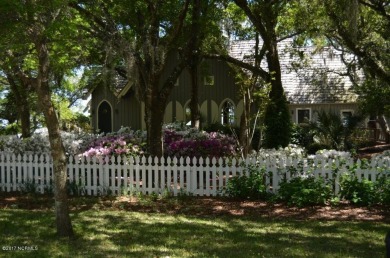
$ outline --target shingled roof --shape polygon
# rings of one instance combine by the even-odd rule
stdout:
[[[318,50],[314,47],[299,47],[301,48],[292,47],[292,40],[286,40],[278,43],[278,49],[282,72],[282,82],[288,101],[293,104],[333,103],[351,103],[356,102],[357,96],[352,90],[352,84],[348,76],[342,75],[346,73],[347,69],[341,58],[341,52],[333,48],[328,47]],[[231,43],[229,51],[230,55],[234,58],[248,62],[253,62],[255,40],[248,41],[235,41]],[[264,59],[260,66],[267,71],[267,65]]]

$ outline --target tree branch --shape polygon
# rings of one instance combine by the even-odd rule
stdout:
[[[225,55],[213,54],[208,54],[204,55],[205,58],[216,59],[224,61],[225,61],[232,64],[252,72],[253,73],[259,75],[263,80],[268,81],[269,81],[270,77],[270,74],[263,69],[259,67],[256,67],[252,65],[237,59],[230,56]]]

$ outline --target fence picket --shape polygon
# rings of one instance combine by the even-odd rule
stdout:
[[[288,157],[270,157],[226,160],[222,158],[202,158],[176,157],[172,158],[132,157],[128,158],[122,157],[103,158],[75,156],[68,159],[68,180],[80,189],[84,189],[85,194],[92,195],[104,194],[110,192],[115,195],[119,195],[123,192],[128,193],[134,190],[149,194],[154,193],[161,193],[167,189],[176,197],[180,192],[185,191],[189,194],[204,196],[215,196],[223,193],[231,177],[243,175],[249,175],[249,166],[255,166],[266,171],[265,182],[269,190],[276,193],[282,180],[289,180],[295,176],[313,174],[316,178],[320,177],[332,182],[336,195],[340,190],[340,179],[343,173],[354,171],[359,180],[365,179],[375,182],[378,176],[382,176],[381,171],[388,171],[388,161],[383,159],[372,159],[370,163],[364,164],[359,160],[348,159],[341,161],[337,159],[317,158],[313,160]],[[10,153],[0,152],[0,191],[18,191],[29,183],[33,183],[37,190],[42,193],[52,187],[53,162],[49,154],[40,155],[28,153],[21,155]],[[337,173],[333,172],[337,167]]]

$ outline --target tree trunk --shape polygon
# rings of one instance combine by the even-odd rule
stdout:
[[[284,147],[288,145],[290,141],[291,126],[291,122],[286,99],[283,88],[281,78],[281,71],[277,47],[276,39],[272,40],[268,49],[267,58],[268,66],[271,78],[269,82],[271,85],[271,90],[269,96],[270,100],[266,110],[265,117],[266,130],[265,133],[265,147],[272,148]]]
[[[144,112],[148,114],[147,133],[147,139],[150,155],[154,157],[161,157],[163,154],[163,136],[162,129],[164,117],[165,107],[165,101],[162,101],[161,99],[154,95],[150,101],[150,105],[145,106],[146,111]]]
[[[198,101],[199,103],[198,96],[199,87],[198,74],[198,69],[201,59],[199,52],[200,43],[202,42],[203,34],[200,33],[200,16],[202,8],[200,0],[194,0],[193,2],[192,19],[192,23],[191,28],[192,38],[190,42],[189,50],[191,51],[191,55],[189,69],[190,67],[191,85],[191,101],[190,105],[191,111],[191,127],[199,129],[200,125],[200,114],[198,106]]]
[[[30,126],[31,128],[30,115],[30,106],[28,102],[28,96],[30,89],[29,85],[28,85],[21,79],[17,79],[14,75],[10,73],[6,73],[6,76],[9,83],[12,91],[15,97],[16,104],[17,108],[18,118],[20,119],[22,134],[22,138],[27,138],[31,137],[31,131]]]
[[[266,147],[273,148],[288,145],[290,139],[291,125],[290,117],[288,111],[287,101],[283,89],[281,77],[281,71],[277,47],[277,42],[276,27],[278,23],[278,17],[280,13],[279,5],[283,4],[282,1],[261,1],[249,2],[245,0],[233,0],[247,15],[263,40],[263,44],[266,46],[265,50],[267,51],[266,56],[268,67],[268,76],[262,76],[271,86],[271,90],[269,95],[270,99],[265,115],[264,121],[266,125],[265,138],[265,143]]]
[[[249,124],[250,118],[249,118],[251,110],[250,107],[250,102],[249,89],[246,89],[244,94],[243,95],[243,103],[244,109],[243,107],[243,112],[240,118],[240,132],[239,139],[242,150],[242,153],[243,157],[247,157],[248,154],[251,149],[250,130],[250,126]]]
[[[57,235],[61,237],[70,237],[74,235],[69,213],[67,193],[66,189],[67,173],[67,160],[60,132],[59,122],[57,118],[54,106],[51,100],[51,94],[48,82],[49,80],[49,68],[50,64],[49,59],[49,54],[45,39],[37,40],[35,44],[38,53],[39,63],[38,78],[37,76],[36,89],[39,103],[44,114],[46,126],[48,130],[51,149],[51,153],[53,161],[54,192],[56,219]]]
[[[381,130],[384,136],[386,143],[389,143],[390,141],[390,129],[386,119],[384,115],[380,115],[378,118],[378,123],[381,128]]]
[[[199,103],[198,96],[199,85],[198,78],[198,56],[194,57],[194,60],[191,60],[192,64],[190,67],[191,85],[192,83],[191,92],[191,100],[190,104],[191,114],[191,127],[199,129],[200,125],[200,114],[198,106],[198,101]]]
[[[31,115],[29,105],[27,102],[22,102],[22,103],[18,108],[19,115],[21,123],[22,137],[23,138],[27,138],[31,137],[31,124],[30,117]]]

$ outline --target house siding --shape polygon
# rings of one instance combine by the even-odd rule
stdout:
[[[198,97],[201,116],[201,123],[204,125],[216,122],[220,122],[220,112],[223,102],[229,100],[235,105],[235,121],[237,124],[239,116],[238,111],[241,109],[237,106],[240,100],[238,92],[238,87],[235,83],[233,70],[224,62],[216,60],[204,60],[198,70],[199,93]],[[99,86],[92,92],[91,111],[91,118],[93,128],[97,129],[97,110],[99,103],[105,100],[110,103],[113,109],[113,131],[116,131],[123,126],[135,129],[145,129],[143,104],[136,98],[133,88],[119,98],[112,90],[107,87]],[[185,108],[189,105],[191,98],[191,77],[188,69],[185,69],[179,77],[178,85],[174,87],[168,100],[164,116],[164,122],[168,123],[185,120]],[[164,81],[169,75],[169,72],[173,70],[176,56],[173,54],[165,72],[162,76]],[[205,76],[214,76],[214,85],[205,85],[204,80]]]
[[[234,75],[232,69],[224,62],[216,60],[205,60],[200,66],[198,70],[198,77],[199,87],[198,98],[201,116],[201,121],[203,125],[216,122],[220,122],[220,108],[224,101],[229,100],[237,107],[239,100],[238,87],[235,83]],[[185,117],[185,108],[189,105],[191,98],[191,76],[187,68],[185,69],[179,78],[178,86],[175,86],[169,98],[164,118],[164,122],[168,123],[176,121],[184,121]],[[204,76],[214,76],[214,85],[204,85]],[[236,113],[236,118],[239,116]]]
[[[123,126],[128,126],[134,129],[141,129],[142,125],[141,120],[141,106],[140,102],[136,98],[134,92],[130,92],[120,99],[117,98],[110,88],[103,85],[99,85],[93,92],[93,96],[91,100],[91,119],[92,125],[95,131],[98,131],[98,108],[100,104],[104,101],[108,102],[112,108],[112,119],[113,131],[117,131]]]
[[[113,121],[115,121],[115,106],[116,98],[115,96],[109,88],[104,86],[105,85],[98,85],[95,89],[93,93],[93,96],[91,100],[91,119],[94,130],[97,131],[99,130],[98,125],[98,108],[100,104],[104,101],[108,102],[111,106],[113,115],[112,116]],[[113,130],[115,130],[115,123],[113,123]],[[106,121],[109,122],[111,121]]]

